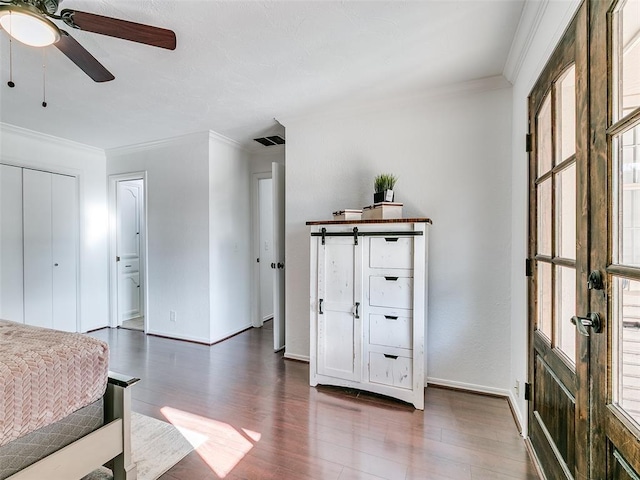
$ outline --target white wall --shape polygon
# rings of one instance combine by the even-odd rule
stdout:
[[[234,142],[212,133],[209,140],[209,199],[210,205],[209,224],[211,323],[210,342],[218,341],[236,333],[251,326],[251,240],[252,236],[251,223],[251,199],[250,187],[251,181],[249,155]]]
[[[148,299],[147,324],[149,333],[163,335],[208,343],[210,331],[209,322],[209,196],[208,185],[209,173],[208,156],[209,144],[208,131],[165,141],[107,150],[107,175],[147,171],[146,199],[147,211],[147,279]],[[176,311],[176,322],[170,322],[170,310]]]
[[[428,347],[428,376],[433,382],[505,394],[509,392],[510,344],[511,146],[511,91],[501,77],[481,84],[495,89],[480,91],[464,91],[438,99],[421,98],[369,111],[362,110],[305,119],[284,119],[287,134],[286,227],[286,355],[295,358],[309,358],[309,246],[307,220],[330,219],[332,211],[347,208],[358,208],[372,203],[373,179],[378,173],[389,172],[397,174],[396,200],[404,203],[404,216],[424,216],[433,219],[430,241]]]
[[[250,284],[249,278],[250,240],[249,160],[247,154],[235,143],[208,131],[162,141],[107,150],[107,174],[113,174],[146,171],[148,296],[147,326],[150,333],[208,343],[216,341],[249,326]],[[170,322],[170,311],[176,311],[176,322]]]
[[[516,397],[513,388],[516,410],[522,424],[526,424],[527,405],[523,393],[523,385],[527,378],[527,296],[524,263],[527,256],[528,222],[528,156],[525,150],[525,136],[528,131],[528,96],[535,82],[573,16],[579,3],[573,0],[558,2],[528,2],[525,7],[514,46],[520,48],[516,56],[513,49],[508,67],[510,80],[513,84],[513,116],[511,221],[512,225],[511,268],[512,299],[511,306],[511,386],[515,385],[516,380],[521,382],[520,394]]]
[[[285,163],[285,147],[280,145],[273,145],[275,146],[263,147],[257,147],[250,154],[251,173],[256,173],[271,172],[272,162],[283,164]]]
[[[106,161],[104,151],[73,142],[5,124],[0,124],[0,162],[19,166],[78,176],[79,188],[80,238],[80,269],[79,273],[80,323],[82,332],[108,326],[108,293],[107,248],[108,244],[107,217]]]

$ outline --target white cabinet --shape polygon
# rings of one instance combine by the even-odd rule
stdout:
[[[4,165],[0,165],[0,271],[0,318],[67,331],[77,331],[77,284],[78,250],[77,246],[78,230],[77,190],[75,177]]]
[[[419,409],[424,409],[425,365],[425,335],[427,304],[427,269],[428,219],[406,219],[408,220],[347,222],[343,221],[307,222],[311,227],[310,335],[311,341],[310,364],[310,384],[314,386],[320,384],[350,387],[386,395],[412,403]]]

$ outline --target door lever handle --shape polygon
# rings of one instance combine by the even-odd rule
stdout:
[[[355,302],[355,318],[360,318],[359,315],[359,308],[360,304],[359,302]]]
[[[581,317],[575,316],[571,318],[571,322],[577,327],[579,333],[584,336],[588,337],[590,335],[586,327],[591,327],[594,333],[600,333],[602,330],[602,323],[600,317],[598,313],[590,313],[585,317]]]

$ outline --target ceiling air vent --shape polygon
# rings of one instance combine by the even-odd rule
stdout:
[[[282,137],[278,135],[274,136],[272,136],[253,139],[257,142],[265,146],[280,145],[286,144],[285,143],[285,139]]]

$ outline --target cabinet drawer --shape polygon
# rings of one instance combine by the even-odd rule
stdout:
[[[369,318],[369,344],[394,347],[412,349],[412,318],[404,316],[376,314],[371,314]]]
[[[409,389],[412,389],[412,375],[413,363],[412,358],[402,356],[386,354],[374,352],[370,352],[369,357],[369,382]]]
[[[385,276],[371,276],[369,283],[369,305],[374,306],[407,309],[411,309],[413,301],[413,278],[409,277]]]
[[[370,239],[370,247],[369,260],[371,268],[388,268],[409,269],[413,269],[413,238],[401,237],[374,237]]]

